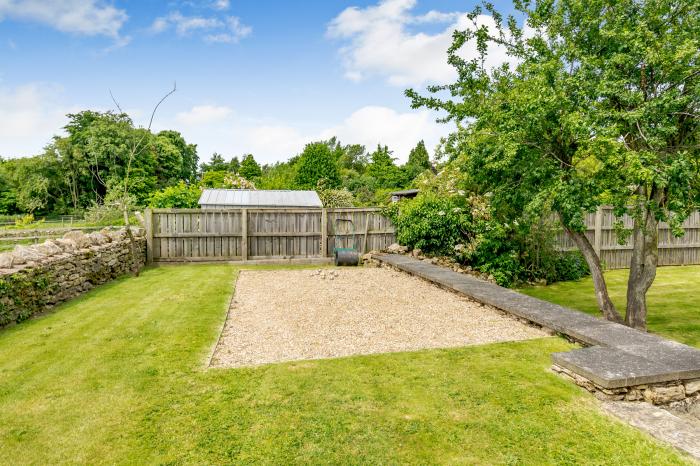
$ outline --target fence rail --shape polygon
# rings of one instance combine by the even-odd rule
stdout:
[[[611,207],[601,207],[594,213],[587,214],[585,220],[587,230],[586,234],[607,269],[629,268],[632,246],[630,242],[620,245],[617,240],[617,236],[614,225],[617,220]],[[683,224],[685,232],[683,236],[678,238],[674,237],[668,224],[661,222],[658,227],[659,237],[659,265],[683,265],[700,264],[700,211],[694,211]],[[562,233],[558,238],[557,244],[562,249],[575,251],[576,247],[572,240],[566,233]],[[634,220],[626,214],[622,219],[625,228],[631,228]]]
[[[331,256],[336,242],[339,247],[355,247],[361,252],[384,248],[395,241],[394,226],[374,208],[331,209],[236,208],[232,209],[147,209],[145,215],[148,244],[147,251],[149,262],[178,262],[213,261],[322,260]]]

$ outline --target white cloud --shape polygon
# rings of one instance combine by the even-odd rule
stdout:
[[[230,156],[252,152],[260,163],[269,163],[285,160],[301,152],[307,143],[336,136],[345,144],[354,143],[364,144],[370,152],[379,144],[388,145],[400,162],[405,162],[410,151],[420,139],[424,140],[428,148],[433,149],[442,137],[449,133],[450,126],[435,123],[435,115],[427,110],[402,112],[381,106],[366,106],[358,109],[342,120],[334,124],[303,127],[272,120],[254,120],[242,117],[226,106],[201,105],[176,115],[173,121],[158,121],[159,129],[173,128],[181,131],[187,140],[198,145],[200,158],[207,160],[214,151]]]
[[[101,0],[0,0],[0,20],[7,18],[17,20],[37,22],[54,28],[60,31],[91,36],[101,35],[119,39],[120,29],[129,17],[124,10],[115,7]]]
[[[43,147],[51,141],[52,136],[61,133],[61,129],[67,122],[65,114],[78,111],[77,107],[65,105],[63,101],[63,91],[61,87],[54,84],[38,83],[31,83],[12,88],[0,86],[0,156],[7,157],[16,157],[34,155],[41,152]]]
[[[446,83],[455,79],[456,73],[447,62],[447,51],[452,42],[452,34],[455,29],[464,30],[472,27],[465,13],[453,12],[445,13],[434,10],[422,15],[415,15],[411,12],[416,5],[416,0],[383,0],[376,5],[363,8],[349,7],[332,20],[327,29],[328,36],[345,42],[340,51],[347,78],[356,81],[372,76],[382,76],[391,84],[399,86],[420,85],[427,83]],[[510,60],[502,46],[494,46],[490,48],[486,66],[491,67]],[[408,27],[427,23],[439,24],[448,23],[442,31],[436,33],[414,32]],[[473,58],[477,56],[475,44],[467,44],[462,50],[464,58]],[[482,15],[477,18],[477,24],[494,27],[493,17]]]
[[[218,122],[226,119],[228,116],[232,114],[232,109],[226,106],[204,105],[192,107],[189,111],[177,113],[175,117],[176,121],[186,126],[193,126]]]
[[[208,42],[217,43],[236,43],[241,39],[251,34],[252,28],[242,23],[241,18],[234,16],[220,17],[186,16],[178,11],[174,11],[165,16],[156,18],[151,25],[150,31],[155,34],[161,33],[172,27],[173,27],[179,36],[187,36],[198,31],[204,33],[203,39]]]
[[[217,10],[227,10],[230,6],[230,1],[228,0],[216,0],[212,3],[212,7]]]
[[[335,135],[342,141],[349,143],[357,143],[365,145],[370,152],[376,148],[377,144],[388,145],[390,150],[394,150],[394,156],[402,162],[406,161],[410,151],[420,139],[424,140],[427,147],[433,148],[437,145],[441,138],[449,133],[447,125],[435,123],[435,114],[426,110],[401,113],[389,108],[381,106],[366,106],[354,112],[341,123],[322,132],[322,138],[326,139]]]
[[[182,132],[188,142],[197,144],[200,158],[207,161],[213,152],[220,152],[229,157],[252,152],[260,163],[270,163],[285,160],[301,152],[307,143],[337,136],[345,144],[356,143],[363,144],[371,152],[379,143],[387,145],[400,162],[405,162],[410,150],[422,138],[431,151],[441,138],[449,133],[451,126],[435,123],[435,114],[427,110],[401,112],[382,106],[365,106],[334,122],[302,125],[268,118],[258,119],[243,116],[227,105],[201,104],[170,114],[159,112],[154,121],[153,132],[171,128]],[[80,111],[89,107],[66,104],[63,90],[55,84],[32,83],[12,88],[0,86],[0,157],[15,157],[33,155],[41,152],[43,147],[50,142],[53,136],[62,133],[62,128],[67,122],[66,114]],[[146,124],[150,109],[128,108],[128,112],[138,124]]]

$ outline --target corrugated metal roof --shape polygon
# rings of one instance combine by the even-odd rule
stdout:
[[[318,194],[314,191],[274,190],[249,190],[227,189],[204,189],[198,203],[203,208],[251,207],[323,207]]]

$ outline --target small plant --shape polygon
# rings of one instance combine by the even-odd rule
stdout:
[[[32,213],[29,213],[19,218],[15,219],[15,228],[25,228],[33,224],[40,224],[44,222],[44,218],[37,221]]]

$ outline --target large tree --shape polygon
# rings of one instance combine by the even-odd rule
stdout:
[[[254,158],[252,154],[247,154],[243,156],[238,173],[246,179],[250,181],[254,181],[258,179],[262,174],[262,170],[260,166]]]
[[[426,148],[423,139],[410,151],[408,159],[403,168],[409,180],[413,180],[419,174],[431,168],[429,153]]]
[[[306,189],[315,189],[319,181],[324,180],[326,186],[332,188],[339,186],[340,182],[340,176],[336,157],[333,154],[328,144],[323,142],[308,143],[302,152],[296,165],[295,183],[298,187]]]
[[[452,85],[431,87],[434,93],[449,92],[453,98],[425,97],[409,89],[413,105],[445,110],[451,120],[462,122],[461,129],[451,137],[454,153],[481,189],[494,193],[495,208],[511,209],[518,213],[556,212],[591,267],[599,307],[607,319],[618,321],[622,319],[608,295],[600,259],[584,232],[583,216],[605,203],[614,203],[617,214],[630,213],[634,219],[626,324],[643,329],[646,325],[646,293],[654,278],[658,259],[658,221],[669,221],[680,234],[679,224],[698,203],[698,123],[700,104],[700,12],[698,3],[663,0],[572,0],[518,2],[515,7],[525,18],[524,26],[513,17],[504,18],[490,5],[485,6],[497,25],[490,29],[478,23],[484,10],[477,8],[470,17],[474,24],[470,29],[456,32],[447,59],[457,70],[458,80]],[[483,65],[491,44],[504,47],[516,65],[488,69]],[[479,57],[466,61],[460,51],[466,44],[475,44]]]

